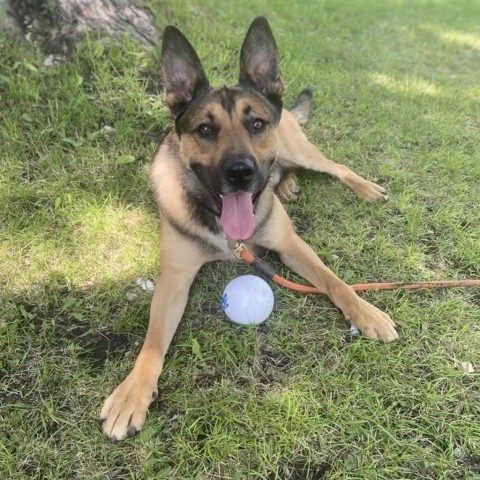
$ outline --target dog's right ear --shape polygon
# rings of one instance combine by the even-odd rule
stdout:
[[[197,54],[191,45],[181,32],[175,26],[167,26],[164,31],[163,35],[162,50],[162,65],[164,88],[164,99],[171,111],[176,118],[195,97],[200,89],[208,87],[209,83]]]

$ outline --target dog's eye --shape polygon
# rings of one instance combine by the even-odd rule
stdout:
[[[200,135],[204,137],[212,136],[214,132],[213,128],[206,124],[201,124],[198,128],[197,130]]]
[[[265,126],[265,122],[261,119],[257,118],[258,119],[253,120],[251,124],[251,127],[252,131],[256,133],[261,131],[263,130]]]

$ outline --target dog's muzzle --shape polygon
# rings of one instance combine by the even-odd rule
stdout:
[[[233,190],[241,190],[248,191],[254,181],[257,170],[256,161],[251,155],[244,154],[230,156],[223,160],[221,170],[222,168],[222,173],[223,181]]]

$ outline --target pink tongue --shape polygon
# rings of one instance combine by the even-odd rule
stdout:
[[[239,192],[236,194],[222,197],[222,210],[220,223],[227,237],[233,240],[245,240],[251,237],[255,228],[255,220],[253,212],[252,194],[245,192]]]

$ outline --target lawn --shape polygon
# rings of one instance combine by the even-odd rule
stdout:
[[[136,437],[112,445],[103,435],[96,420],[103,401],[130,370],[144,336],[151,293],[138,287],[137,279],[156,279],[161,263],[158,247],[158,216],[147,178],[150,159],[170,121],[167,109],[162,103],[158,50],[148,50],[127,38],[122,43],[87,37],[67,61],[55,67],[44,66],[45,56],[37,47],[0,35],[0,473],[4,479],[294,479],[427,479],[480,480],[480,291],[476,289],[367,293],[362,296],[388,312],[396,320],[401,340],[387,345],[352,336],[340,312],[324,297],[298,294],[273,286],[277,306],[267,322],[256,328],[237,327],[227,321],[219,308],[222,290],[231,278],[251,271],[244,264],[207,264],[194,283],[186,313],[174,340],[144,430]],[[236,82],[240,44],[251,20],[260,13],[268,16],[282,56],[282,70],[287,84],[286,105],[307,85],[315,90],[315,110],[306,130],[311,140],[330,158],[385,186],[390,198],[386,205],[361,203],[342,184],[318,173],[300,173],[301,198],[287,207],[300,234],[338,275],[350,283],[480,278],[480,2],[464,0],[399,1],[249,1],[235,2],[148,0],[159,27],[175,23],[193,42],[214,85]],[[293,277],[271,253],[268,258],[285,276]]]

